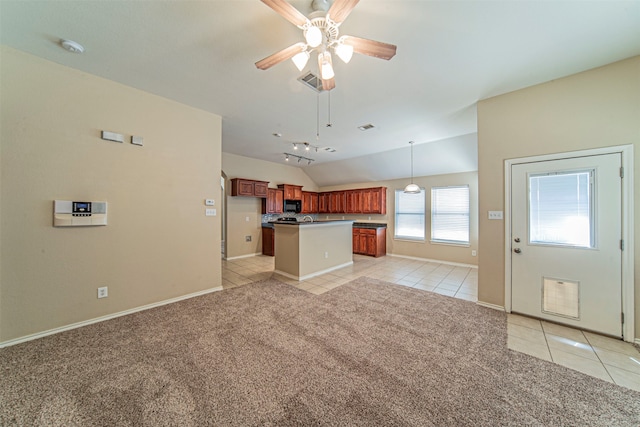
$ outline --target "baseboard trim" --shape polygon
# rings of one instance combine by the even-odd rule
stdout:
[[[353,261],[351,261],[346,263],[332,267],[331,268],[312,273],[304,276],[297,276],[278,270],[274,270],[274,273],[276,273],[295,280],[301,281],[309,279],[318,276],[346,267],[353,265]]]
[[[390,256],[415,260],[427,262],[434,262],[442,264],[472,268],[476,269],[479,267],[476,265],[453,262],[440,260],[409,256],[390,253],[386,254]]]
[[[41,332],[28,335],[2,342],[0,342],[0,348],[7,347],[59,333],[74,329],[108,320],[146,310],[177,302],[199,296],[223,290],[221,286],[212,288],[161,301],[103,316],[75,323]]]
[[[232,257],[224,258],[228,261],[240,259],[248,258],[257,256],[262,255],[262,252],[258,252],[258,253],[249,254]]]
[[[505,308],[506,307],[493,304],[480,301],[477,301],[476,304],[481,306],[504,312],[505,310]]]

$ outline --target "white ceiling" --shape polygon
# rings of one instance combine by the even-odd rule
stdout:
[[[321,148],[307,156],[316,160],[312,165],[299,164],[319,186],[409,177],[409,140],[415,141],[415,176],[477,170],[476,102],[482,99],[562,77],[640,54],[640,1],[440,0],[432,1],[362,0],[339,29],[341,33],[397,44],[397,54],[390,62],[356,54],[348,65],[335,59],[336,89],[331,92],[331,125],[328,129],[328,93],[317,94],[296,80],[301,73],[288,61],[262,72],[253,63],[302,39],[301,31],[258,0],[158,1],[23,1],[0,0],[0,39],[2,44],[223,116],[223,151],[275,162],[284,162],[284,152],[291,152],[291,143],[306,141]],[[62,37],[82,43],[87,51],[81,55],[71,54],[58,46]],[[289,1],[304,14],[311,12],[310,0]],[[356,126],[372,123],[376,128],[363,132]],[[324,152],[325,146],[337,149],[335,153]]]

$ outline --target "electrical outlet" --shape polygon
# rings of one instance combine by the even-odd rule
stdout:
[[[329,256],[329,253],[327,252],[324,253],[324,257],[326,260]]]
[[[473,257],[474,255],[474,258],[477,254],[476,250],[472,250],[471,253]]]
[[[252,237],[251,235],[247,235],[246,237],[245,235],[245,240],[246,242],[250,242],[252,241]]]
[[[97,298],[104,298],[108,297],[108,287],[101,287],[97,289]]]

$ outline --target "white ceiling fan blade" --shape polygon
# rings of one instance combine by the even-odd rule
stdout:
[[[285,0],[260,0],[265,4],[271,8],[277,13],[295,25],[301,28],[302,27],[309,23],[309,19],[299,11]]]
[[[328,17],[337,24],[342,23],[352,11],[359,1],[360,0],[335,0],[328,12]]]
[[[268,69],[275,65],[276,65],[291,58],[305,49],[305,43],[299,42],[295,44],[286,48],[267,57],[255,63],[256,67],[262,70]]]
[[[366,55],[382,59],[389,60],[394,56],[395,56],[397,47],[394,45],[367,39],[351,36],[344,36],[340,38],[344,44],[352,46],[355,52]]]

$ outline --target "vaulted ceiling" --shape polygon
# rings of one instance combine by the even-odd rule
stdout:
[[[314,148],[305,156],[315,160],[310,164],[298,163],[318,185],[400,178],[409,176],[409,141],[415,141],[415,176],[477,170],[476,104],[479,100],[545,82],[640,54],[640,1],[554,1],[500,0],[452,1],[361,0],[340,28],[341,33],[397,44],[397,55],[389,61],[356,54],[348,65],[334,60],[336,88],[330,92],[317,93],[297,80],[302,75],[289,60],[265,71],[257,70],[253,63],[302,39],[302,32],[258,0],[200,1],[103,1],[73,0],[18,1],[0,0],[0,39],[2,44],[223,116],[223,151],[284,164],[284,152],[291,152],[293,142],[307,142]],[[83,44],[86,50],[82,55],[71,54],[59,46],[60,39],[71,39]],[[311,12],[311,0],[290,0],[304,15]],[[306,71],[317,72],[315,61],[309,61]],[[357,126],[373,124],[375,128],[362,132]]]

